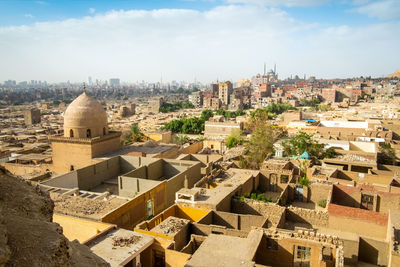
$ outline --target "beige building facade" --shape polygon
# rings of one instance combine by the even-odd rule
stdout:
[[[117,149],[120,147],[120,132],[109,132],[108,127],[107,115],[104,109],[98,101],[84,92],[69,105],[65,113],[64,120],[64,135],[50,137],[53,153],[53,168],[55,172],[67,172],[90,165],[94,157],[98,156]]]

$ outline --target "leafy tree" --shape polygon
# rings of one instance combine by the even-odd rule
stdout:
[[[313,140],[312,136],[304,132],[300,132],[299,134],[287,141],[282,142],[282,145],[286,154],[290,156],[299,156],[306,152],[312,157],[320,159],[327,157],[335,157],[336,153],[333,148],[325,150],[323,144],[319,144],[317,141]]]
[[[188,136],[184,135],[179,135],[175,137],[175,142],[182,145],[189,142],[190,140],[190,138]]]
[[[205,122],[206,120],[207,122],[209,118],[213,117],[213,115],[214,115],[212,110],[206,109],[208,110],[203,110],[201,114],[201,117],[200,118]]]
[[[391,144],[383,144],[379,147],[380,153],[380,161],[382,164],[395,165],[396,163],[396,157],[394,149],[391,146]]]
[[[173,133],[194,134],[200,134],[203,130],[204,132],[204,127],[205,121],[206,121],[211,117],[213,116],[213,112],[210,110],[203,110],[201,115],[200,117],[188,118],[185,117],[180,119],[173,120],[161,127],[161,129],[169,130],[173,132]]]
[[[53,106],[58,106],[60,103],[60,101],[58,100],[54,100],[52,103]]]
[[[226,118],[236,118],[237,116],[241,116],[245,114],[246,113],[242,110],[230,111],[223,109],[218,109],[216,112],[217,115],[221,115],[225,117]]]
[[[265,108],[258,108],[254,111],[250,112],[250,118],[252,121],[261,120],[268,120],[276,118],[276,116],[281,114],[289,110],[295,110],[296,108],[287,103],[271,103]]]
[[[312,100],[308,100],[304,98],[300,100],[300,104],[301,106],[305,106],[314,107],[320,104],[322,102],[317,98],[313,98]]]
[[[130,130],[125,130],[127,131],[123,131],[121,135],[121,144],[122,146],[128,144],[132,142],[132,135]]]
[[[330,105],[326,104],[318,104],[320,105],[312,106],[311,109],[315,111],[320,111],[324,112],[333,110],[333,109]]]
[[[164,113],[173,112],[177,110],[182,109],[194,108],[194,106],[191,102],[187,101],[185,102],[178,102],[170,103],[166,102],[161,105],[158,111]]]
[[[287,141],[282,142],[282,145],[286,154],[292,156],[297,156],[301,155],[305,152],[307,152],[312,156],[319,158],[321,152],[323,148],[323,145],[318,143],[312,139],[312,135],[308,135],[308,134],[304,132],[300,132],[300,133],[291,139]]]
[[[142,140],[144,136],[139,127],[137,124],[132,124],[130,128],[130,130],[132,137],[132,141],[136,142],[138,141],[142,141]]]
[[[265,122],[263,123],[258,123],[251,136],[250,140],[246,144],[246,148],[247,154],[243,162],[246,166],[250,168],[259,169],[261,164],[269,154],[273,154],[274,152],[273,144],[286,133],[282,129],[268,124]]]
[[[241,136],[241,132],[240,130],[238,131],[232,131],[230,135],[225,139],[225,143],[227,148],[230,149],[237,146],[238,145],[242,143]]]
[[[250,114],[250,119],[252,122],[259,121],[265,121],[271,119],[273,119],[275,116],[275,114],[273,114],[269,113],[266,109],[257,108],[255,111],[251,111]]]
[[[307,187],[309,186],[309,179],[305,176],[304,176],[300,178],[299,183],[301,185]]]
[[[333,158],[337,156],[337,152],[336,151],[333,147],[329,147],[329,148],[325,150],[325,153],[324,158]]]
[[[200,134],[204,129],[204,121],[200,118],[194,117],[196,118],[183,118],[175,120],[173,120],[170,122],[165,124],[161,129],[164,129],[172,131],[173,133],[194,134]]]
[[[265,108],[267,112],[276,114],[277,115],[281,114],[289,110],[295,110],[296,108],[287,103],[271,103]]]

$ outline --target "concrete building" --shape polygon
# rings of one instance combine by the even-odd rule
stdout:
[[[270,84],[267,83],[263,83],[258,86],[260,94],[260,97],[271,97],[272,95],[272,89]]]
[[[113,78],[109,79],[109,85],[113,87],[116,87],[120,86],[120,79],[118,78]]]
[[[322,89],[322,97],[325,102],[332,103],[336,102],[336,89],[332,88],[326,88]]]
[[[158,131],[144,132],[144,136],[146,137],[147,141],[154,141],[162,143],[171,143],[172,141],[172,132],[170,131],[165,131],[167,130],[161,131],[162,130]]]
[[[159,109],[162,105],[164,102],[163,98],[157,98],[150,100],[148,104],[148,112],[155,114],[159,113]]]
[[[53,169],[57,172],[66,172],[78,169],[91,164],[94,157],[104,154],[117,149],[120,147],[120,132],[113,132],[109,131],[108,126],[107,114],[101,104],[96,100],[84,92],[70,104],[65,112],[64,119],[64,136],[53,136],[49,138],[52,144],[52,151]]]
[[[156,215],[174,203],[176,192],[182,188],[191,188],[201,177],[201,163],[194,161],[176,160],[126,156],[117,156],[102,161],[53,178],[40,183],[41,188],[51,193],[51,197],[56,204],[55,212],[77,217],[81,217],[103,222],[114,224],[125,229],[131,229],[137,224]],[[86,211],[103,201],[102,209],[97,209],[91,213]]]
[[[200,90],[199,92],[195,92],[189,95],[189,102],[191,102],[196,108],[204,106],[203,105],[203,94]]]
[[[221,100],[222,105],[224,105],[226,106],[230,104],[230,96],[233,90],[233,86],[231,82],[230,81],[226,81],[226,82],[218,84],[219,88],[218,98]]]
[[[210,85],[211,89],[212,97],[218,97],[219,91],[219,84],[215,83],[214,83]]]
[[[218,98],[204,98],[203,106],[205,109],[209,109],[216,110],[220,108],[221,106],[221,100]]]
[[[242,131],[243,129],[243,122],[237,121],[232,121],[224,120],[224,116],[219,116],[215,115],[217,116],[212,117],[207,121],[205,123],[205,131],[204,133],[205,137],[216,136],[218,136],[224,138],[228,136],[234,131]]]
[[[41,122],[41,117],[40,110],[36,108],[32,108],[32,109],[25,110],[23,113],[24,117],[25,125],[30,125],[37,124]]]
[[[136,105],[133,103],[129,104],[120,106],[118,113],[120,117],[128,117],[134,115],[135,115],[136,111]]]
[[[205,128],[204,135],[205,139],[203,142],[205,147],[209,148],[213,152],[219,153],[223,153],[226,151],[225,140],[231,133],[236,132],[240,133],[243,129],[244,122],[240,121],[225,121],[223,116],[218,116],[216,115],[205,122]]]

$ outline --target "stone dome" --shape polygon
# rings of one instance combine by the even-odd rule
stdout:
[[[64,119],[64,137],[83,138],[90,138],[102,136],[108,134],[107,116],[106,112],[100,103],[95,99],[84,92],[73,101],[68,107],[65,112]]]

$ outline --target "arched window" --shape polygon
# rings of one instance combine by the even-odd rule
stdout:
[[[72,129],[70,129],[70,137],[74,137],[74,133]]]
[[[87,138],[91,138],[91,130],[89,129],[87,129]]]
[[[107,128],[103,127],[103,135],[106,135],[106,129]]]

